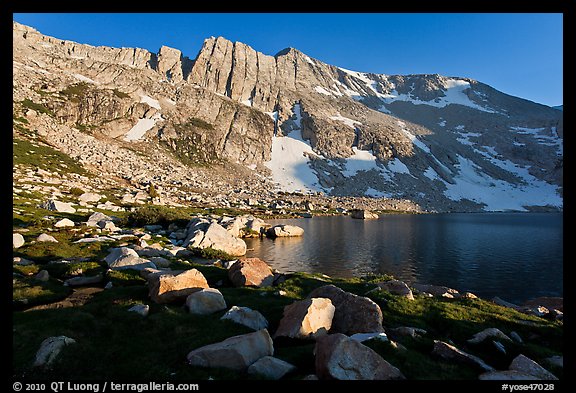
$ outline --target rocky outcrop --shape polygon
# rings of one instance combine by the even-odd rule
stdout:
[[[345,291],[333,285],[325,285],[314,290],[309,294],[309,298],[326,298],[330,299],[335,308],[335,310],[330,331],[334,333],[341,333],[349,335],[357,333],[365,333],[384,332],[382,325],[382,312],[379,306],[375,302],[368,298],[359,296]]]
[[[191,293],[196,292],[204,288],[209,288],[207,281],[200,271],[196,269],[191,269],[175,275],[166,273],[152,274],[148,276],[149,295],[153,301],[160,304],[181,301],[187,298]]]
[[[72,220],[65,218],[64,218],[55,223],[54,226],[55,228],[59,228],[74,227],[75,225],[75,224]]]
[[[52,236],[45,233],[41,233],[36,239],[37,242],[49,242],[58,243],[58,240],[56,239]]]
[[[231,337],[221,342],[204,346],[191,351],[187,356],[188,363],[192,366],[219,368],[226,368],[234,370],[243,371],[258,360],[266,356],[272,356],[274,351],[272,339],[269,335],[267,330],[263,329],[253,333],[236,336]]]
[[[240,258],[237,262],[232,265],[228,271],[228,277],[235,287],[246,286],[252,286],[261,287],[272,286],[274,279],[274,275],[270,267],[266,263],[266,262],[258,258]]]
[[[151,268],[155,269],[156,267],[153,263],[146,259],[140,258],[136,251],[130,248],[126,247],[121,247],[112,250],[109,255],[105,259],[105,261],[108,265],[110,269],[115,270],[123,270],[127,269],[142,270],[147,268]]]
[[[307,338],[316,338],[327,333],[331,329],[335,308],[330,300],[325,298],[310,298],[301,301],[297,301],[289,305],[284,308],[284,313],[274,337]]]
[[[405,379],[405,378],[398,368],[394,367],[374,351],[360,343],[347,337],[343,334],[336,334],[328,335],[318,338],[315,349],[315,355],[316,375],[321,379],[356,380],[382,380]]]

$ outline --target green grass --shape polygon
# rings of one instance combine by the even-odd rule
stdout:
[[[190,248],[194,256],[206,259],[219,259],[227,261],[237,259],[237,257],[232,256],[227,253],[223,251],[211,248]]]
[[[14,376],[33,375],[37,378],[62,379],[91,379],[95,378],[138,379],[258,379],[245,373],[214,368],[210,369],[191,367],[186,364],[186,353],[201,346],[221,341],[231,336],[252,332],[247,327],[219,319],[225,311],[205,316],[190,315],[183,305],[159,305],[150,300],[146,283],[137,270],[108,271],[106,282],[111,281],[114,287],[95,294],[86,304],[70,308],[13,312]],[[367,295],[382,307],[383,325],[386,330],[403,325],[424,328],[428,333],[418,338],[394,337],[407,351],[396,350],[390,344],[373,340],[365,343],[402,372],[409,379],[425,380],[436,379],[476,379],[480,372],[468,366],[431,357],[434,339],[453,342],[460,349],[480,357],[496,369],[506,369],[514,357],[521,353],[544,365],[543,358],[563,353],[563,328],[560,323],[522,314],[483,300],[438,299],[417,296],[413,302],[378,290]],[[345,279],[337,279],[317,274],[297,273],[288,275],[286,281],[274,288],[232,287],[226,269],[174,260],[170,268],[177,270],[196,268],[204,274],[210,286],[219,288],[229,307],[234,305],[249,307],[262,313],[269,322],[268,330],[272,334],[276,331],[286,306],[309,295],[312,290],[324,285],[333,284],[347,291],[363,296],[379,282],[391,278],[385,274]],[[13,298],[17,300],[28,299],[29,305],[49,303],[66,297],[70,290],[60,282],[80,269],[87,275],[102,273],[106,268],[100,260],[107,252],[102,244],[79,245],[70,243],[71,233],[52,233],[63,241],[58,244],[45,243],[25,246],[13,252],[38,263],[27,267],[14,266],[14,271],[24,275],[34,274],[40,269],[48,269],[52,278],[48,283],[39,283],[29,276],[15,278]],[[314,342],[309,340],[277,339],[274,343],[275,356],[296,365],[298,369],[287,379],[299,379],[314,372]],[[52,368],[47,370],[32,370],[33,356],[44,338],[63,334],[76,340],[77,344],[65,348]],[[507,335],[513,330],[526,340],[524,344],[504,342],[508,354],[502,355],[489,341],[476,345],[467,343],[467,338],[488,327],[497,327]],[[89,256],[90,261],[67,264],[45,264],[49,259],[72,256]],[[127,311],[133,304],[149,304],[150,313],[146,318]],[[548,368],[558,376],[562,377],[562,370]]]
[[[88,173],[78,161],[63,153],[49,146],[39,143],[34,143],[27,140],[14,138],[13,141],[13,164],[32,167],[33,168],[40,168],[46,171],[64,173],[75,173],[86,176]]]
[[[64,90],[60,91],[60,94],[66,97],[70,101],[78,103],[90,89],[90,85],[86,82],[79,82],[81,83],[74,84],[67,87]]]
[[[164,228],[173,223],[181,227],[184,227],[188,223],[192,216],[192,212],[187,209],[175,208],[171,208],[163,206],[150,205],[146,205],[141,207],[137,210],[128,214],[123,224],[140,227],[147,225],[162,225]]]
[[[29,99],[24,99],[21,103],[22,107],[24,108],[31,109],[39,113],[43,113],[53,117],[54,113],[43,104],[39,104],[34,102]]]

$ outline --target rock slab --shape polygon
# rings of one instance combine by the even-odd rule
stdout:
[[[33,365],[36,367],[43,366],[48,366],[53,363],[63,348],[69,345],[77,343],[74,339],[64,336],[48,337],[42,342],[39,349],[36,354],[35,360]]]

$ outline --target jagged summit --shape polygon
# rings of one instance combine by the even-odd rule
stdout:
[[[335,196],[369,196],[376,200],[397,199],[413,201],[425,210],[452,211],[558,209],[562,207],[563,132],[562,111],[505,94],[481,82],[465,77],[449,77],[436,74],[390,75],[352,71],[314,59],[294,48],[287,48],[272,56],[266,55],[241,42],[232,42],[223,37],[207,37],[195,60],[184,56],[179,49],[162,46],[157,53],[137,48],[94,47],[42,35],[35,29],[13,22],[14,101],[17,112],[25,100],[44,105],[53,116],[43,116],[39,129],[65,149],[86,133],[115,144],[163,146],[182,162],[229,162],[272,182],[278,190],[323,193]],[[128,177],[133,169],[122,169]]]

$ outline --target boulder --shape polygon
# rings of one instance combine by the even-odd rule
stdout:
[[[99,212],[96,212],[89,216],[89,217],[87,221],[86,220],[86,225],[92,227],[98,227],[98,223],[102,221],[107,221],[112,222],[113,220],[112,218],[103,213]]]
[[[190,269],[178,274],[152,274],[148,276],[149,297],[157,303],[169,303],[186,299],[192,293],[200,290],[204,288],[209,288],[207,281],[200,271],[196,269]]]
[[[105,257],[105,261],[111,269],[116,270],[130,269],[141,270],[148,268],[156,269],[156,267],[153,263],[146,259],[140,258],[136,250],[126,247],[113,248],[110,253]]]
[[[454,346],[439,340],[434,340],[434,345],[433,349],[432,354],[444,359],[460,363],[467,364],[479,368],[484,371],[494,371],[494,368],[488,365],[481,359],[475,356],[462,351]]]
[[[137,304],[128,309],[129,312],[134,312],[144,317],[146,317],[149,313],[150,306],[143,304]]]
[[[478,379],[481,380],[537,380],[539,379],[531,375],[522,373],[514,370],[505,370],[503,371],[496,371],[486,372],[479,375]]]
[[[277,380],[281,378],[285,375],[297,369],[295,366],[289,363],[274,357],[270,356],[266,356],[261,358],[254,363],[248,367],[247,372],[254,375],[260,375],[268,379],[273,380]]]
[[[318,337],[315,348],[315,357],[316,375],[321,379],[354,380],[380,380],[405,379],[402,373],[370,348],[356,341],[349,338],[343,334],[337,333]]]
[[[89,192],[85,192],[78,197],[78,201],[81,202],[87,203],[100,201],[101,198],[102,200],[102,196],[96,193]]]
[[[436,297],[440,297],[451,298],[460,297],[459,291],[455,289],[443,286],[432,285],[422,284],[413,284],[413,288],[420,292],[429,293]]]
[[[86,277],[82,276],[78,277],[74,277],[69,279],[64,282],[64,286],[68,286],[71,287],[87,285],[97,284],[103,281],[103,274],[99,274],[95,276]]]
[[[64,336],[48,337],[42,342],[39,349],[36,354],[35,360],[33,365],[36,367],[43,366],[48,366],[53,363],[63,348],[69,345],[77,343],[74,339]]]
[[[392,329],[390,329],[390,333],[396,336],[406,336],[414,338],[418,337],[419,335],[423,335],[427,334],[427,331],[423,329],[413,327],[401,326],[403,327],[399,327]]]
[[[201,220],[193,219],[189,224],[187,236],[182,245],[189,248],[210,248],[222,251],[232,256],[240,256],[245,255],[247,249],[246,244],[243,240],[235,237],[231,234],[222,226],[215,222],[210,223],[205,220]]]
[[[111,232],[115,232],[120,230],[120,228],[116,227],[116,226],[113,221],[99,220],[96,226],[102,230],[110,231]]]
[[[35,275],[34,279],[38,281],[45,282],[49,281],[50,277],[50,276],[47,270],[41,270]]]
[[[43,233],[39,235],[36,240],[39,242],[53,242],[58,243],[58,239],[57,241],[53,236]]]
[[[404,297],[410,300],[414,300],[413,294],[411,290],[405,282],[398,280],[388,280],[390,281],[385,281],[377,284],[380,289],[390,292],[392,294]]]
[[[13,264],[24,266],[32,265],[36,262],[20,257],[13,257]]]
[[[516,343],[523,344],[523,340],[520,335],[517,332],[513,331],[509,333],[512,340],[516,342]]]
[[[190,294],[186,300],[186,304],[191,314],[208,315],[226,309],[227,307],[225,300],[222,294],[219,290],[212,288],[206,288]]]
[[[300,227],[296,226],[288,225],[277,225],[270,228],[266,231],[266,235],[271,238],[282,237],[293,237],[302,236],[304,233],[304,229]]]
[[[75,213],[76,209],[69,203],[62,202],[54,200],[51,199],[42,204],[40,207],[51,211],[54,211],[66,213]]]
[[[357,219],[378,219],[379,215],[368,210],[358,209],[354,209],[350,211],[351,215],[352,218]]]
[[[470,339],[466,342],[473,344],[479,343],[483,341],[487,338],[497,338],[505,340],[512,341],[510,337],[509,337],[497,328],[488,328],[476,334]]]
[[[335,308],[330,300],[325,298],[310,298],[294,302],[284,308],[283,316],[274,337],[307,338],[315,338],[328,332],[332,326],[332,322],[335,311]]]
[[[331,329],[331,333],[342,333],[347,335],[351,335],[357,333],[365,333],[384,332],[382,325],[382,312],[379,306],[369,298],[356,295],[345,291],[333,285],[326,285],[313,290],[308,297],[322,298],[326,298],[330,299],[335,308]]]
[[[156,266],[161,268],[163,267],[165,268],[170,266],[171,262],[171,261],[165,258],[158,256],[154,257],[149,258],[149,261],[153,263]],[[139,253],[138,254],[139,256],[143,256]]]
[[[228,276],[234,286],[238,287],[243,286],[252,286],[263,287],[272,286],[274,279],[274,275],[271,268],[266,263],[266,262],[258,258],[241,258],[228,269]]]
[[[259,330],[264,329],[268,327],[268,322],[264,316],[259,312],[255,310],[245,307],[232,306],[220,319],[226,319],[248,327],[254,330]]]
[[[255,332],[231,337],[221,342],[204,346],[191,351],[187,356],[188,363],[193,366],[216,368],[226,368],[241,371],[246,369],[260,358],[273,355],[273,342],[267,330],[263,329]]]
[[[509,367],[509,370],[513,370],[521,373],[531,375],[541,380],[557,380],[558,378],[541,366],[536,362],[529,358],[521,354],[514,358]]]
[[[75,225],[75,223],[71,220],[67,218],[65,218],[60,220],[54,224],[54,227],[59,228],[70,227],[74,227]]]
[[[21,234],[17,233],[13,233],[13,248],[19,248],[25,244],[25,242],[24,238]]]

